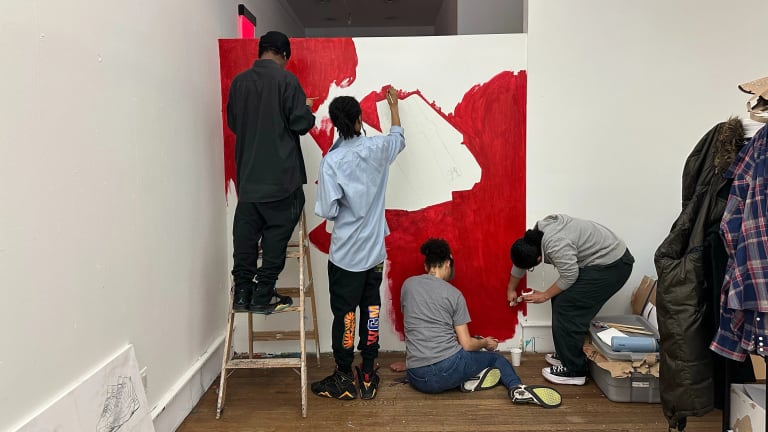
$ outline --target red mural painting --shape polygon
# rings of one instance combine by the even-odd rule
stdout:
[[[387,287],[391,300],[387,308],[395,331],[403,338],[403,326],[400,305],[400,289],[405,278],[424,273],[419,247],[428,237],[442,237],[451,244],[456,265],[456,278],[451,282],[464,293],[473,320],[469,327],[472,333],[506,339],[513,337],[519,310],[526,311],[525,303],[509,309],[506,300],[506,287],[510,268],[509,249],[511,242],[525,231],[525,164],[526,72],[503,71],[488,81],[470,88],[452,111],[444,111],[415,89],[401,92],[400,98],[419,97],[431,106],[440,116],[463,136],[463,143],[473,155],[482,170],[481,180],[470,190],[453,192],[451,200],[415,211],[387,210],[386,217],[392,233],[386,240],[388,262]],[[309,97],[318,97],[317,106],[327,98],[329,86],[333,83],[341,87],[354,81],[357,62],[354,45],[351,39],[292,39],[293,60],[299,58],[306,62],[288,68],[295,72]],[[229,84],[235,75],[250,66],[257,51],[256,41],[222,40],[220,44],[222,84],[222,100],[225,106]],[[380,131],[376,102],[383,100],[386,83],[382,83],[382,89],[374,90],[361,100],[364,122]],[[324,155],[333,141],[333,129],[328,119],[318,119],[318,126],[311,133]],[[327,253],[331,243],[324,221],[310,232],[310,240],[320,250]],[[227,183],[234,178],[233,135],[229,141],[225,130],[225,150]]]

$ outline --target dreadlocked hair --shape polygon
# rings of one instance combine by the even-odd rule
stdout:
[[[538,263],[538,258],[542,255],[541,246],[543,234],[537,226],[532,229],[527,230],[522,238],[515,241],[512,246],[510,252],[511,260],[516,267],[526,270],[535,267]]]
[[[425,256],[425,264],[428,269],[438,267],[451,258],[451,251],[447,242],[442,239],[431,238],[422,244],[420,250],[421,254]]]
[[[350,139],[361,134],[355,130],[355,125],[361,114],[361,110],[360,105],[355,98],[348,96],[340,96],[333,99],[329,107],[329,114],[333,124],[344,139]]]

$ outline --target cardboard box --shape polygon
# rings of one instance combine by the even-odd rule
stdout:
[[[584,345],[584,351],[588,358],[590,373],[595,382],[609,400],[616,402],[633,402],[660,403],[659,365],[655,353],[648,354],[645,358],[637,361],[622,361],[607,359],[597,348],[590,344]]]
[[[655,306],[656,304],[656,281],[652,278],[648,276],[644,276],[639,285],[633,292],[631,298],[631,304],[633,315],[643,315],[643,311],[646,305],[649,303]]]
[[[732,384],[730,392],[730,426],[733,432],[761,432],[765,431],[765,411],[766,399],[765,401],[766,384]]]

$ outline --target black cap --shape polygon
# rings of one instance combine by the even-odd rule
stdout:
[[[261,52],[265,49],[269,49],[281,54],[285,55],[286,59],[290,58],[291,54],[291,49],[288,37],[283,33],[276,31],[269,31],[259,38],[259,48]]]

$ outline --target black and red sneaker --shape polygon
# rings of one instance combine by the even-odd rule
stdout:
[[[376,395],[378,386],[380,381],[380,378],[377,373],[378,368],[371,372],[363,372],[361,368],[356,366],[355,366],[357,378],[358,388],[360,392],[360,398],[366,400],[374,399]]]
[[[333,374],[320,381],[311,384],[311,391],[318,396],[343,400],[351,400],[356,398],[357,392],[355,388],[354,379],[351,373],[347,374],[336,369]]]

